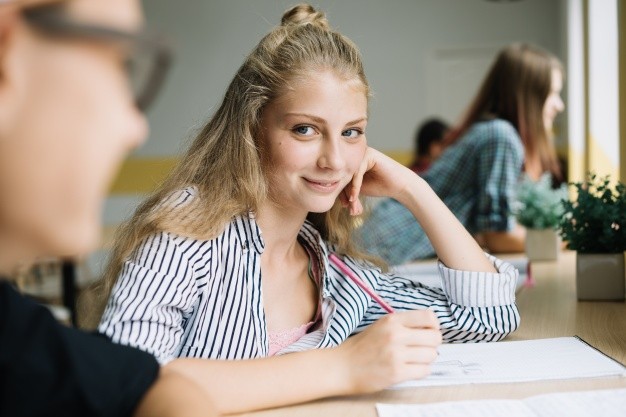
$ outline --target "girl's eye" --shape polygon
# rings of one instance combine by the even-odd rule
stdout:
[[[363,132],[357,129],[349,129],[341,133],[343,136],[351,139],[355,139],[361,136]]]
[[[310,126],[302,125],[304,126],[298,126],[293,129],[294,132],[300,135],[306,136],[310,136],[314,134],[315,133],[314,129]]]

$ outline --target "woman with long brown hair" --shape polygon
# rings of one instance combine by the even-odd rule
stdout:
[[[425,183],[409,169],[366,146],[369,88],[358,49],[350,40],[330,28],[324,14],[307,5],[299,5],[285,12],[281,23],[260,41],[236,73],[219,108],[193,142],[170,177],[139,209],[120,231],[103,291],[110,297],[98,330],[114,340],[152,352],[163,364],[179,357],[171,365],[203,385],[213,395],[221,411],[232,412],[304,401],[325,396],[371,392],[397,382],[426,376],[442,338],[447,341],[496,341],[517,328],[519,316],[513,299],[517,273],[512,266],[487,256]],[[443,289],[423,287],[407,279],[386,274],[352,246],[351,235],[362,209],[358,194],[390,196],[402,201],[425,226],[440,256]],[[339,268],[328,261],[335,252],[348,270],[380,295],[397,313],[389,314]]]
[[[446,139],[447,149],[423,177],[462,224],[480,239],[491,253],[524,251],[525,230],[515,223],[512,214],[516,185],[522,172],[537,181],[543,173],[549,173],[555,182],[562,181],[562,176],[551,135],[554,118],[564,107],[560,94],[563,82],[562,66],[557,58],[540,48],[525,44],[513,44],[500,51],[461,123]],[[423,227],[405,207],[393,200],[385,200],[376,206],[359,232],[359,238],[363,248],[394,264],[435,256],[436,252]]]

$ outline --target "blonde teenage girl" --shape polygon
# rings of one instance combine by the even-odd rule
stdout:
[[[106,283],[112,290],[99,330],[116,341],[154,353],[163,364],[177,357],[178,368],[213,393],[221,411],[230,412],[287,404],[326,396],[372,392],[404,380],[425,377],[442,338],[447,342],[497,341],[518,327],[519,316],[513,299],[517,272],[509,265],[486,255],[423,180],[409,170],[366,145],[369,89],[358,50],[352,42],[330,28],[324,15],[306,4],[287,10],[281,24],[260,41],[235,75],[216,114],[206,124],[165,184],[140,207],[120,234]],[[385,274],[352,246],[351,233],[362,210],[358,195],[391,196],[406,205],[425,228],[439,255],[443,289],[424,287],[401,277]],[[338,253],[348,267],[398,312],[390,315],[328,260],[331,253]]]

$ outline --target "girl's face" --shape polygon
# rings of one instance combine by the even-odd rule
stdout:
[[[551,86],[551,90],[544,105],[543,112],[544,126],[549,133],[552,129],[554,120],[557,115],[564,110],[564,104],[560,95],[563,85],[563,79],[561,71],[556,68],[552,70]]]
[[[309,75],[306,79],[296,81],[287,92],[269,104],[263,112],[262,130],[266,159],[266,167],[270,188],[270,199],[281,208],[290,210],[290,213],[305,215],[309,212],[326,212],[332,207],[341,191],[351,180],[363,158],[367,147],[365,133],[367,118],[367,99],[364,87],[359,81],[339,79],[331,70]]]

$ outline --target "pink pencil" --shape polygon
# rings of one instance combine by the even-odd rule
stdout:
[[[330,261],[332,262],[358,286],[380,305],[383,309],[389,313],[394,313],[394,309],[389,305],[377,294],[366,284],[360,279],[349,269],[345,263],[338,258],[335,254],[331,253],[329,256]]]

